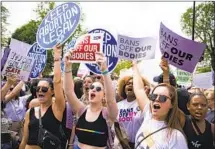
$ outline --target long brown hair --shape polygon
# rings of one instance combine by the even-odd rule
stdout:
[[[180,131],[184,134],[181,126],[180,118],[179,118],[181,113],[180,112],[179,108],[178,107],[178,98],[176,89],[172,86],[168,84],[164,83],[162,83],[158,85],[152,90],[152,94],[156,88],[161,87],[165,87],[167,88],[169,92],[169,96],[171,97],[171,101],[172,107],[169,111],[165,120],[166,124],[167,122],[167,127],[170,128],[169,135],[171,135],[173,129],[176,129]]]

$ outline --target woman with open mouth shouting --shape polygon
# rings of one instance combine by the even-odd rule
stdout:
[[[61,78],[61,68],[60,70],[62,47],[58,45],[54,47],[54,71],[53,69],[54,75],[54,81],[47,79],[41,79],[38,83],[36,90],[36,94],[40,104],[38,107],[34,107],[30,109],[26,112],[24,126],[24,133],[21,144],[20,143],[19,149],[55,149],[64,148],[66,144],[65,140],[63,139],[66,135],[62,133],[62,120],[65,107],[65,100],[64,96],[62,83]],[[53,101],[53,97],[56,99]]]
[[[115,121],[118,111],[117,105],[115,99],[114,91],[111,78],[108,72],[107,64],[106,59],[102,53],[96,53],[96,61],[99,66],[101,71],[104,78],[104,85],[100,82],[94,82],[89,88],[89,103],[86,107],[77,97],[74,91],[74,85],[71,72],[72,64],[70,60],[72,52],[68,51],[65,56],[65,78],[64,76],[65,81],[64,88],[65,94],[72,109],[74,113],[77,113],[79,118],[77,122],[75,132],[78,139],[78,148],[85,149],[104,149],[108,146],[110,149],[110,143],[111,139],[110,134],[110,122]],[[107,108],[102,106],[102,101],[104,97],[107,104]],[[105,97],[104,95],[105,92]]]
[[[135,149],[143,149],[141,148],[148,149],[146,148],[155,149],[187,149],[187,143],[178,119],[177,118],[177,114],[179,110],[177,102],[177,94],[175,88],[167,84],[163,83],[156,86],[155,87],[149,97],[146,94],[144,88],[144,82],[141,81],[141,76],[137,66],[136,62],[133,62],[133,71],[134,75],[133,82],[134,92],[144,118],[144,120],[140,128],[137,133],[135,141]]]

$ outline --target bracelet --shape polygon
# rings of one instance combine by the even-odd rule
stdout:
[[[72,70],[68,70],[67,72],[66,70],[63,72],[68,73],[72,72]]]
[[[105,75],[109,73],[109,71],[107,70],[103,70],[105,71],[101,72],[101,74]]]
[[[68,144],[68,146],[73,146],[75,144]]]

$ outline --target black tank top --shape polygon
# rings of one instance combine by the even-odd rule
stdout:
[[[203,134],[197,135],[192,125],[192,121],[190,117],[186,116],[186,119],[184,129],[183,127],[184,133],[185,133],[187,138],[188,144],[189,149],[213,149],[213,138],[211,128],[211,124],[207,121],[205,119],[206,127],[205,132]]]
[[[55,117],[52,110],[52,106],[50,106],[47,110],[45,114],[41,117],[43,126],[43,128],[47,130],[59,138],[61,138],[62,137],[60,131],[59,133],[59,129],[61,122],[55,118]],[[32,108],[30,110],[30,121],[28,127],[29,131],[29,135],[27,143],[29,145],[36,145],[38,144],[38,140],[39,124],[39,118],[38,120],[35,116],[35,110],[36,109]]]
[[[76,127],[76,131],[75,132],[78,138],[78,141],[81,143],[93,146],[99,147],[103,147],[107,146],[108,132],[108,127],[106,121],[103,117],[102,114],[102,110],[97,120],[93,122],[89,122],[85,120],[87,109],[80,117],[78,120]]]

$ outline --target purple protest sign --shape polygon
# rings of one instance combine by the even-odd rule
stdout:
[[[201,56],[203,53],[206,46],[205,44],[196,42],[182,37],[172,31],[165,26],[161,23],[160,26],[160,30],[159,34],[160,38],[160,48],[161,52],[165,59],[167,59],[169,63],[178,68],[189,72],[192,73]]]
[[[3,56],[1,60],[1,71],[2,71],[6,62],[8,57],[11,50],[11,49],[6,47],[4,50],[4,52]]]

